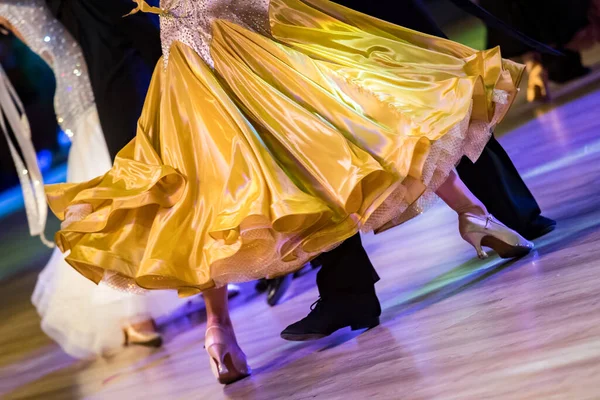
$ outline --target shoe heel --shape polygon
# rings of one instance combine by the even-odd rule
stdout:
[[[367,329],[371,329],[379,325],[380,321],[379,317],[375,317],[370,319],[359,322],[360,323],[351,324],[350,327],[352,331]]]
[[[249,372],[237,368],[233,360],[233,356],[229,350],[228,345],[222,344],[214,344],[206,348],[210,358],[211,369],[215,377],[221,384],[226,385],[237,381],[244,378],[249,375]]]
[[[463,239],[473,246],[476,250],[478,258],[483,260],[488,258],[489,256],[482,248],[482,243],[483,239],[486,235],[486,233],[471,232],[463,235]]]
[[[224,377],[230,374],[229,369],[226,364],[225,359],[229,354],[227,350],[227,346],[223,344],[214,344],[205,349],[211,359],[211,367],[212,371],[216,378],[220,381]]]
[[[215,377],[222,384],[226,385],[237,381],[250,375],[251,371],[245,360],[240,358],[240,354],[228,344],[220,343],[214,343],[205,347],[210,359],[210,363],[211,369]]]

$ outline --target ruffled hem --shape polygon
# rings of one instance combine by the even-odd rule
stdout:
[[[93,247],[76,246],[72,243],[67,247],[75,249],[67,256],[66,261],[81,273],[97,283],[101,282],[115,289],[131,292],[142,293],[144,289],[178,289],[180,296],[190,296],[211,288],[223,286],[229,283],[249,281],[265,277],[272,278],[295,271],[323,252],[330,251],[346,239],[361,231],[379,233],[403,223],[428,209],[437,199],[435,192],[464,155],[474,161],[478,158],[490,137],[493,124],[470,120],[470,113],[441,139],[433,143],[423,169],[423,181],[416,181],[411,178],[392,186],[375,201],[367,219],[363,221],[357,214],[351,214],[332,229],[318,230],[310,235],[305,232],[292,238],[270,227],[261,228],[249,217],[234,230],[240,231],[233,243],[234,253],[227,257],[216,261],[210,266],[213,276],[207,283],[200,285],[158,274],[129,277],[118,271],[138,269],[136,265],[109,251],[101,251]],[[176,267],[163,260],[145,259],[141,269],[166,271]],[[509,104],[499,104],[496,116],[502,116]],[[68,234],[61,233],[59,243],[69,243]],[[232,245],[231,241],[223,237],[223,241]],[[290,216],[289,218],[306,216]],[[331,237],[337,238],[332,242]]]
[[[464,156],[468,158],[473,162],[477,161],[491,137],[493,128],[509,107],[509,101],[502,90],[498,95],[496,106],[496,111],[491,123],[470,120],[470,113],[444,136],[432,145],[423,170],[422,181],[413,183],[413,185],[423,189],[416,200],[411,201],[414,197],[406,197],[407,189],[403,187],[394,191],[365,223],[361,231],[366,233],[372,231],[380,233],[399,225],[417,216],[433,206],[438,198],[435,192],[445,181]]]
[[[166,69],[156,67],[135,140],[122,151],[109,174],[84,184],[49,187],[48,196],[53,211],[62,219],[69,205],[91,204],[92,210],[60,231],[55,238],[62,251],[71,250],[66,261],[91,280],[129,291],[148,289],[176,289],[185,297],[216,286],[291,273],[322,252],[328,251],[360,231],[384,231],[422,212],[435,200],[434,193],[464,155],[476,161],[489,139],[492,127],[502,119],[514,97],[522,69],[503,62],[497,49],[479,53],[456,46],[445,55],[445,41],[438,39],[436,50],[445,67],[403,70],[401,60],[387,60],[390,69],[382,68],[380,54],[369,59],[361,49],[343,59],[326,47],[311,42],[312,35],[288,37],[281,34],[290,27],[277,28],[277,42],[227,21],[216,21],[212,49],[216,75],[190,47],[174,41]],[[348,30],[341,22],[336,31],[328,17],[317,13],[307,18],[329,26],[327,40],[339,43]],[[392,41],[387,33],[386,44],[394,48],[391,54],[419,51],[418,46]],[[418,56],[425,62],[435,47],[430,42]],[[376,39],[376,35],[353,29],[352,36]],[[428,102],[441,98],[444,105],[432,109]],[[298,5],[294,0],[278,0],[278,4],[287,1],[286,8]],[[377,31],[372,20],[365,27]]]

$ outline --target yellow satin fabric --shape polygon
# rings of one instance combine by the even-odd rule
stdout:
[[[123,17],[126,17],[138,13],[138,12],[149,13],[162,16],[164,17],[171,16],[168,10],[153,6],[150,6],[146,1],[142,0],[131,0],[138,5],[130,12]]]
[[[513,94],[522,77],[524,66],[501,58],[500,49],[496,48],[485,51],[477,51],[461,44],[437,37],[424,34],[377,19],[326,0],[272,0],[270,9],[271,29],[274,37],[316,59],[327,60],[341,67],[350,67],[361,81],[372,84],[375,91],[381,83],[381,74],[391,75],[409,82],[442,82],[456,78],[481,79],[485,86],[475,88],[473,118],[490,120],[493,113],[492,89],[501,89]],[[445,109],[444,94],[448,92],[442,87],[418,94],[422,103],[435,104],[436,109]],[[406,83],[399,86],[404,93]],[[418,110],[410,107],[410,113]],[[388,88],[382,88],[385,94]]]
[[[311,258],[348,238],[360,229],[375,229],[398,220],[429,191],[433,191],[464,154],[477,157],[489,137],[489,124],[498,113],[492,101],[492,90],[501,89],[514,96],[523,68],[501,59],[498,49],[483,52],[379,21],[323,0],[271,0],[270,16],[273,40],[221,19],[214,23],[211,51],[216,71],[212,71],[192,49],[175,41],[165,70],[161,59],[153,76],[135,139],[119,153],[111,172],[90,182],[47,186],[47,195],[53,212],[62,219],[69,204],[89,203],[94,213],[57,233],[56,242],[63,251],[71,250],[66,260],[83,274],[98,283],[107,271],[149,289],[173,288],[185,296],[224,283],[289,273]],[[475,120],[484,128],[471,129]]]

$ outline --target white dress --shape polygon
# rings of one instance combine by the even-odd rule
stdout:
[[[175,292],[152,292],[144,295],[118,291],[104,285],[97,286],[82,276],[64,261],[64,255],[56,248],[48,263],[40,274],[31,300],[40,314],[42,330],[60,345],[66,353],[77,358],[89,358],[115,351],[123,345],[123,323],[165,316],[188,301],[178,298]],[[27,45],[47,62],[54,71],[56,79],[55,109],[60,127],[73,139],[68,161],[67,182],[85,181],[103,174],[109,170],[112,164],[100,125],[83,55],[78,45],[67,31],[50,13],[43,0],[3,0],[0,4],[0,17],[6,18],[24,38]],[[21,105],[3,71],[1,88],[2,110],[9,121],[25,159],[24,163],[18,154],[12,150],[15,146],[9,142],[17,168],[21,173],[21,180],[31,234],[43,236],[47,211],[40,174],[35,161],[35,155]]]

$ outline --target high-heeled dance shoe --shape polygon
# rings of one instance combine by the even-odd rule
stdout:
[[[461,237],[475,248],[480,259],[484,259],[489,256],[481,247],[489,247],[496,251],[501,258],[514,258],[521,257],[529,253],[534,247],[533,243],[527,240],[520,235],[497,220],[492,215],[480,216],[469,213],[459,214],[459,230]]]
[[[527,92],[527,102],[542,101],[549,101],[550,99],[548,73],[542,64],[536,61],[530,61],[526,63],[526,67],[529,73]]]
[[[238,345],[232,330],[226,327],[213,325],[207,328],[205,342],[205,348],[210,358],[212,372],[221,384],[229,384],[245,378],[251,374],[251,370],[247,363],[246,356]]]
[[[125,340],[124,345],[127,346],[132,345],[136,345],[148,347],[153,347],[157,348],[161,346],[163,341],[161,336],[158,332],[154,331],[139,329],[129,324],[123,328]]]

